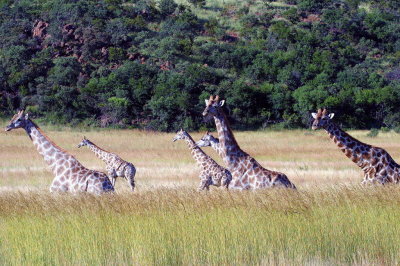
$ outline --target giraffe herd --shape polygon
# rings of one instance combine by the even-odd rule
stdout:
[[[262,166],[252,157],[241,149],[236,140],[223,109],[224,100],[220,100],[218,96],[210,96],[209,100],[205,100],[206,106],[202,114],[205,119],[209,121],[214,120],[218,135],[218,139],[207,132],[197,143],[185,130],[178,131],[172,141],[185,140],[200,170],[200,190],[208,190],[210,186],[223,187],[227,189],[242,190],[278,187],[297,189],[285,174],[267,169]],[[122,177],[127,180],[132,191],[134,190],[136,169],[133,164],[123,160],[118,155],[104,150],[85,138],[79,143],[78,147],[87,146],[97,157],[105,162],[108,175],[102,172],[91,170],[83,166],[78,160],[54,143],[23,111],[18,111],[4,130],[8,131],[19,128],[23,128],[52,171],[54,178],[50,187],[50,192],[88,192],[96,194],[114,191],[115,182],[117,177]],[[332,121],[334,113],[328,114],[326,109],[319,109],[317,113],[312,113],[313,120],[312,129],[316,130],[321,128],[326,130],[330,137],[343,153],[361,168],[364,174],[363,184],[370,183],[374,184],[399,183],[400,179],[400,167],[384,149],[363,143],[354,138],[345,132]],[[226,168],[219,165],[200,148],[211,146],[223,160]]]

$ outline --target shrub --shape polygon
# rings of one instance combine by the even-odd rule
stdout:
[[[368,137],[372,137],[372,138],[377,136],[379,134],[379,130],[375,128],[372,128],[367,134]]]
[[[172,14],[178,6],[174,1],[175,0],[161,0],[159,3],[159,7],[161,15],[164,16],[164,17]]]

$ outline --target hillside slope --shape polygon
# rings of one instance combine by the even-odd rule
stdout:
[[[236,128],[257,128],[277,124],[281,127],[304,127],[309,121],[309,112],[324,106],[339,114],[340,120],[345,126],[360,128],[400,126],[400,111],[397,106],[400,99],[400,18],[398,1],[327,0],[299,0],[265,1],[195,0],[185,1],[161,0],[157,2],[141,0],[71,1],[49,0],[22,1],[2,0],[0,4],[0,115],[8,116],[17,108],[25,107],[35,115],[53,123],[62,123],[104,126],[118,125],[169,131],[179,128],[198,129],[202,124],[203,99],[210,94],[219,94],[227,99],[227,107]]]

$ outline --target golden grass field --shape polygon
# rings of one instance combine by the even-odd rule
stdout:
[[[98,145],[119,155],[136,166],[136,191],[131,193],[125,180],[117,179],[116,194],[99,196],[87,195],[50,194],[48,190],[52,176],[23,129],[0,133],[0,264],[13,265],[72,265],[148,265],[152,264],[173,265],[290,264],[294,265],[303,264],[398,264],[400,252],[400,189],[396,186],[374,187],[361,187],[362,173],[330,140],[325,132],[304,130],[275,132],[271,131],[234,132],[242,148],[257,159],[266,168],[284,172],[297,187],[298,191],[279,189],[258,191],[230,192],[214,187],[208,192],[198,192],[197,169],[184,141],[172,142],[174,134],[158,133],[133,130],[108,130],[78,131],[67,128],[56,130],[42,128],[52,140],[71,153],[87,167],[104,171],[104,164],[85,147],[78,149],[77,145],[84,135]],[[375,138],[366,137],[368,131],[350,131],[352,135],[365,142],[385,148],[396,161],[400,161],[400,135],[392,132],[381,133]],[[210,147],[206,152],[222,163]],[[194,140],[198,140],[203,133],[193,133]]]

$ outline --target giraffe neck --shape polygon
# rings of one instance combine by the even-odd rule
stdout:
[[[210,141],[211,146],[217,153],[220,157],[224,158],[225,154],[222,148],[220,143],[216,141]]]
[[[225,163],[229,165],[235,161],[239,157],[246,155],[240,148],[234,136],[226,117],[222,110],[221,110],[219,114],[214,117],[215,122],[218,133],[219,142],[222,152],[221,152]]]
[[[334,142],[341,150],[344,154],[354,162],[361,167],[362,156],[360,156],[363,151],[370,150],[371,146],[360,141],[354,138],[344,131],[338,126],[332,122],[330,122],[325,129],[331,138]]]
[[[200,147],[197,146],[195,142],[191,136],[186,136],[184,139],[186,142],[189,148],[194,159],[200,164],[206,160],[208,159],[208,157],[203,151]]]
[[[60,166],[65,166],[65,168],[69,168],[74,163],[75,166],[81,166],[81,164],[72,156],[66,152],[58,146],[47,136],[43,132],[37,125],[32,122],[33,121],[28,120],[27,126],[24,128],[37,150],[43,157],[45,161],[50,167],[50,168],[57,177],[56,168]]]
[[[93,143],[89,142],[88,143],[87,145],[91,151],[100,159],[106,163],[110,162],[109,161],[109,157],[112,154],[100,148]]]

